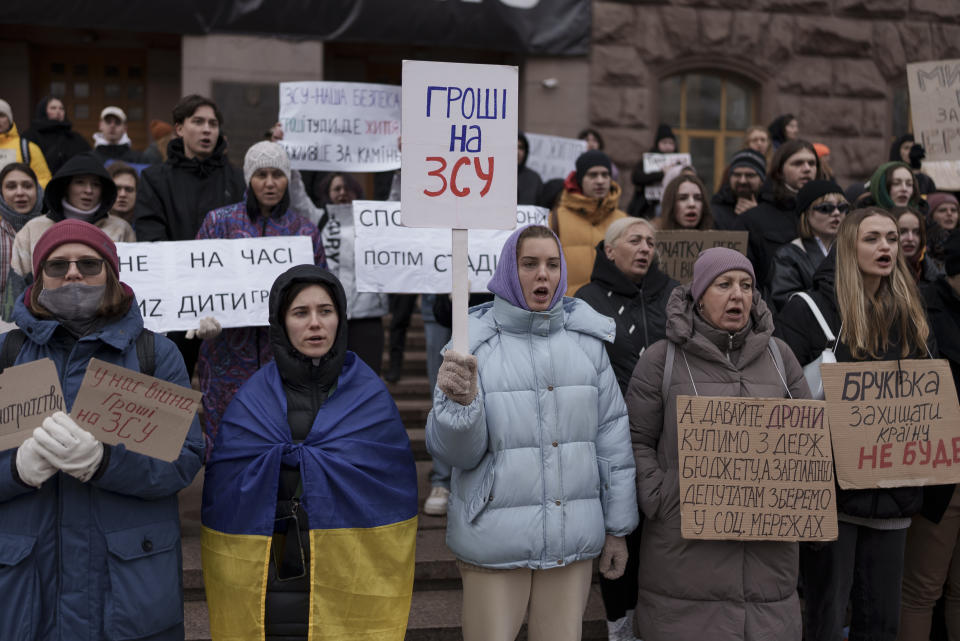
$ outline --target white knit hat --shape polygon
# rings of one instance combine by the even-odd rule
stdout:
[[[12,111],[10,105],[4,100],[0,99],[0,115],[6,115],[12,123],[13,119]]]
[[[245,182],[248,186],[254,173],[260,168],[277,168],[284,173],[289,182],[291,174],[290,161],[284,148],[279,144],[268,141],[262,141],[251,146],[245,156],[243,169]]]

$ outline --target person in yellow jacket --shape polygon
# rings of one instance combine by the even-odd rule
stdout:
[[[28,164],[36,175],[41,188],[45,188],[52,177],[41,149],[34,143],[21,138],[13,119],[12,110],[7,102],[0,98],[0,167],[12,162],[22,162]],[[26,150],[27,158],[23,157]]]
[[[611,177],[611,160],[603,151],[589,150],[578,157],[575,171],[570,173],[565,180],[563,193],[551,217],[551,227],[560,239],[568,270],[566,295],[571,296],[581,287],[589,282],[595,256],[596,246],[604,238],[607,227],[616,219],[626,217],[626,213],[618,208],[621,188]]]

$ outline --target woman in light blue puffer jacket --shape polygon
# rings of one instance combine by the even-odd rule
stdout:
[[[566,287],[566,268],[558,239],[547,227],[531,226],[516,231],[506,242],[489,288],[496,300],[471,310],[469,355],[446,350],[427,427],[427,445],[432,455],[453,467],[448,513],[447,544],[457,557],[463,581],[463,632],[465,641],[513,641],[527,613],[529,640],[580,640],[583,614],[591,581],[593,558],[600,556],[600,570],[610,579],[621,575],[627,558],[623,537],[638,525],[635,478],[626,408],[602,342],[614,340],[615,323],[580,300],[562,297]]]

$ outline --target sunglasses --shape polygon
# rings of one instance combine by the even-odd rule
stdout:
[[[823,203],[812,207],[812,210],[818,213],[827,215],[831,214],[836,210],[841,214],[845,214],[849,212],[850,208],[849,204],[845,203],[834,204],[832,203]]]
[[[105,260],[97,258],[84,258],[76,260],[68,260],[56,259],[45,261],[43,265],[43,271],[46,276],[53,278],[61,278],[65,276],[69,270],[71,264],[76,264],[77,268],[81,275],[86,276],[95,276],[101,273]]]

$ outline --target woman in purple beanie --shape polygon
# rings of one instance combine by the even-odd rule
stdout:
[[[427,446],[432,455],[452,467],[446,544],[456,555],[463,582],[462,630],[465,641],[513,641],[527,615],[530,641],[579,641],[596,556],[602,573],[613,580],[623,574],[627,553],[624,539],[638,524],[634,471],[625,406],[602,342],[613,340],[614,321],[597,313],[583,300],[562,297],[566,287],[566,266],[558,239],[548,227],[530,226],[517,230],[507,240],[489,288],[495,301],[471,309],[469,320],[469,352],[463,355],[447,348],[438,376],[433,408],[427,423]]]
[[[677,395],[773,398],[810,398],[801,367],[785,342],[773,338],[773,316],[756,288],[753,266],[745,256],[731,249],[717,247],[702,252],[695,263],[692,283],[674,288],[667,309],[666,337],[642,353],[626,392],[638,480],[638,499],[645,516],[640,547],[639,599],[635,614],[639,635],[646,641],[671,641],[706,637],[713,641],[801,640],[801,611],[797,594],[798,544],[789,542],[753,542],[683,539],[681,533],[677,423]]]

